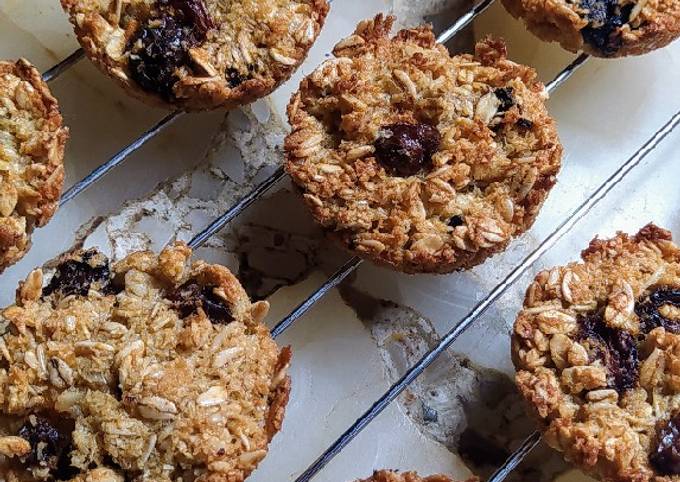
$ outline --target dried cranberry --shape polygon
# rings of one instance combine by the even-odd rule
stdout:
[[[581,30],[582,39],[593,48],[604,55],[613,55],[622,46],[622,41],[620,28],[628,22],[635,3],[630,3],[626,5],[620,5],[617,0],[581,0],[581,9],[588,11],[586,18],[589,22],[587,26]]]
[[[414,175],[431,167],[432,156],[439,148],[441,140],[441,135],[435,127],[425,124],[417,124],[397,123],[382,127],[382,133],[374,143],[376,159],[392,174],[404,177]]]
[[[211,321],[217,323],[228,323],[234,320],[230,309],[224,300],[215,295],[213,291],[214,286],[206,286],[202,287],[195,282],[189,281],[167,295],[168,300],[170,300],[174,309],[177,310],[182,318],[187,317],[197,312],[199,308],[202,309]]]
[[[22,458],[22,462],[30,466],[35,466],[48,468],[51,472],[57,470],[64,466],[64,461],[60,459],[66,454],[70,441],[69,437],[63,434],[46,419],[32,415],[19,430],[18,435],[22,438],[28,441],[31,447],[31,452]]]
[[[195,33],[201,37],[198,38],[205,38],[209,30],[213,29],[216,27],[208,14],[202,0],[163,0],[163,3],[169,4],[171,6],[182,13],[185,21],[189,25],[193,26]]]
[[[602,359],[609,372],[608,385],[620,392],[635,387],[637,383],[639,371],[639,361],[636,340],[632,335],[625,331],[609,327],[605,323],[599,313],[579,317],[580,327],[579,339],[589,341],[595,356]]]
[[[641,330],[646,333],[657,327],[661,327],[673,333],[680,333],[680,320],[673,320],[663,317],[659,311],[660,307],[664,305],[671,305],[680,309],[680,289],[671,287],[660,287],[636,303],[635,307],[635,311],[640,321]]]
[[[90,250],[82,253],[78,259],[69,259],[58,266],[55,273],[50,282],[43,290],[42,295],[47,296],[57,293],[63,296],[77,295],[84,296],[93,288],[107,294],[112,292],[112,278],[108,261],[95,250]]]
[[[460,226],[464,224],[464,220],[463,216],[459,215],[455,215],[449,220],[448,225],[454,228]]]
[[[516,125],[521,129],[528,130],[532,128],[533,128],[533,122],[525,118],[521,118],[517,120]]]
[[[144,89],[158,94],[169,102],[175,98],[173,88],[178,79],[175,70],[189,62],[188,49],[197,44],[197,39],[191,27],[181,22],[169,15],[165,15],[141,28],[136,37],[132,39],[129,67],[132,78]]]
[[[680,475],[680,413],[675,413],[664,426],[662,425],[657,428],[657,444],[649,455],[650,464],[662,475]]]
[[[514,90],[511,86],[506,88],[498,88],[494,90],[494,93],[500,102],[500,104],[498,108],[498,112],[505,112],[511,108],[514,104],[514,100],[512,95]]]

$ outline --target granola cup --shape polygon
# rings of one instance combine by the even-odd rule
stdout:
[[[216,0],[104,0],[96,2],[89,0],[60,0],[69,16],[79,40],[89,58],[105,73],[111,77],[133,96],[152,105],[187,110],[227,109],[249,103],[270,93],[291,75],[303,61],[323,26],[329,7],[326,0],[250,0],[225,2]]]
[[[0,272],[21,259],[29,249],[31,234],[34,228],[44,226],[51,218],[56,210],[63,185],[64,170],[63,163],[65,143],[68,137],[68,129],[62,125],[62,119],[57,101],[51,94],[40,74],[28,61],[21,59],[15,62],[0,61]]]
[[[610,58],[644,54],[667,45],[680,36],[680,0],[580,0],[576,1],[556,0],[547,1],[537,0],[501,0],[505,7],[511,15],[524,21],[528,30],[544,41],[559,42],[564,49],[574,52],[583,51],[591,55]]]
[[[673,243],[669,232],[650,224],[633,236],[620,233],[608,240],[594,239],[582,254],[582,262],[542,271],[527,290],[524,307],[514,324],[512,354],[517,371],[516,380],[519,390],[539,422],[547,443],[564,454],[565,458],[586,472],[607,481],[668,482],[680,480],[680,249]]]
[[[318,222],[347,249],[379,264],[410,273],[422,272],[443,273],[469,268],[504,249],[512,238],[530,228],[559,171],[562,151],[554,122],[545,109],[546,93],[534,70],[507,60],[504,43],[490,39],[477,44],[475,55],[450,56],[444,46],[437,44],[429,26],[400,31],[390,39],[393,18],[380,16],[360,23],[354,34],[337,44],[332,58],[303,80],[287,109],[292,131],[285,141],[285,168],[304,195],[304,200]]]
[[[419,476],[416,472],[399,472],[388,470],[375,471],[372,476],[355,482],[454,482],[454,480],[447,476],[440,474],[423,477]],[[479,482],[478,477],[473,477],[466,480],[465,482]]]
[[[290,349],[278,349],[262,321],[270,307],[266,301],[252,303],[234,276],[224,267],[188,261],[192,251],[181,243],[162,250],[159,255],[139,251],[110,267],[106,258],[95,250],[77,252],[62,259],[53,277],[45,284],[41,269],[33,271],[17,290],[17,303],[1,312],[0,365],[0,472],[6,481],[136,482],[238,482],[244,480],[266,455],[271,438],[280,430],[291,382],[286,373],[290,360]]]

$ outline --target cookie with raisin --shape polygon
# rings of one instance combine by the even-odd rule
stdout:
[[[23,257],[30,247],[31,234],[34,228],[46,225],[56,210],[63,185],[64,169],[64,150],[69,130],[64,126],[58,103],[36,69],[27,60],[21,59],[15,62],[0,61],[0,272]]]
[[[672,242],[671,233],[650,223],[635,235],[620,233],[610,239],[594,239],[582,254],[582,260],[540,272],[527,290],[523,308],[514,324],[512,350],[517,386],[540,424],[545,440],[579,468],[603,480],[635,482],[680,480],[680,315],[680,249]]]
[[[60,0],[69,16],[79,40],[89,58],[102,70],[136,97],[155,105],[186,110],[203,110],[219,108],[231,108],[251,102],[268,94],[288,78],[301,63],[320,32],[329,8],[327,0],[249,0],[245,1],[185,0]]]
[[[476,46],[476,54],[451,56],[436,40],[429,26],[403,30],[390,37],[393,18],[380,16],[360,23],[354,34],[335,45],[334,56],[305,78],[287,108],[292,131],[285,141],[285,168],[302,191],[313,216],[330,235],[354,253],[400,271],[445,273],[474,266],[507,247],[510,240],[530,228],[560,169],[562,149],[554,122],[545,108],[546,93],[534,70],[508,60],[504,43],[489,38]]]
[[[61,259],[50,279],[38,268],[18,287],[16,304],[0,311],[0,473],[11,481],[155,481],[243,481],[267,454],[269,442],[280,429],[291,385],[287,373],[291,350],[277,347],[262,321],[268,310],[268,302],[252,303],[235,277],[223,266],[189,261],[191,250],[179,242],[157,254],[139,251],[114,264],[96,250],[77,251]]]
[[[441,474],[422,477],[415,472],[400,472],[389,470],[379,470],[374,472],[372,476],[365,479],[358,480],[355,482],[455,482],[452,478]],[[473,477],[466,480],[465,482],[479,482],[478,477]]]
[[[661,0],[650,2],[646,0],[579,0],[575,1],[557,0],[546,2],[539,0],[501,0],[505,7],[513,17],[523,20],[529,30],[542,40],[559,43],[563,48],[573,52],[583,51],[594,56],[609,58],[643,54],[665,46],[680,36],[680,0]]]

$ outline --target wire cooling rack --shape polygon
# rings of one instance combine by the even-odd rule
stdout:
[[[613,172],[574,210],[520,262],[431,349],[423,356],[315,460],[294,482],[309,482],[364,429],[396,399],[410,384],[467,330],[544,254],[575,226],[587,214],[680,124],[679,110],[645,142],[640,148]],[[115,168],[124,162],[128,157],[184,114],[179,110],[167,115],[155,125],[86,176],[65,191],[61,198],[61,206],[73,200]],[[280,166],[271,175],[192,238],[189,244],[192,248],[198,248],[280,181],[287,176]],[[362,263],[362,258],[352,257],[289,314],[275,325],[271,332],[275,338],[281,335],[333,288],[337,286]],[[534,431],[490,477],[488,482],[501,482],[536,446],[541,438],[540,433]],[[480,14],[493,4],[495,0],[483,0],[468,11],[439,35],[438,42],[443,43],[451,39]],[[589,59],[588,55],[580,54],[551,81],[546,84],[546,90],[551,93],[568,80],[571,75]],[[43,74],[43,79],[48,82],[54,80],[84,57],[83,50],[78,50]]]

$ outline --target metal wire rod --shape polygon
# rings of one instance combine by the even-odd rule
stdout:
[[[306,470],[294,482],[308,482],[322,469],[395,399],[463,333],[497,300],[546,252],[597,204],[672,131],[680,124],[680,111],[679,111],[623,164],[608,178],[574,211],[517,266],[481,301],[461,320],[459,324],[447,333],[436,346],[429,351],[395,383],[360,417]]]
[[[483,0],[476,5],[465,14],[460,17],[457,21],[441,33],[437,38],[437,42],[441,43],[445,43],[467,26],[470,22],[493,4],[495,0]]]
[[[568,79],[572,76],[574,72],[584,64],[590,57],[588,54],[583,53],[578,56],[565,68],[551,81],[547,84],[546,84],[545,88],[548,93],[552,93],[556,88],[560,86]]]
[[[84,58],[84,53],[83,49],[78,49],[70,55],[60,62],[52,67],[42,74],[42,79],[46,82],[50,82],[54,80],[58,77],[65,71]]]
[[[319,300],[329,291],[337,286],[364,261],[358,257],[353,257],[348,261],[339,269],[320,287],[304,301],[299,305],[286,317],[282,320],[272,329],[271,333],[274,338],[278,337],[298,319],[302,316]]]
[[[98,167],[80,181],[71,187],[61,196],[60,205],[62,206],[72,200],[91,186],[113,169],[118,166],[129,156],[140,148],[156,135],[167,127],[184,114],[182,111],[176,111],[162,118],[158,123],[116,154],[105,163]]]
[[[525,439],[522,443],[510,456],[490,477],[487,482],[502,482],[524,459],[538,444],[541,439],[541,434],[537,431],[535,431]]]
[[[249,193],[225,212],[191,240],[188,244],[192,249],[202,246],[209,238],[220,230],[233,219],[267,191],[286,175],[283,167],[278,167],[276,171]]]

